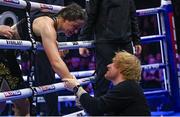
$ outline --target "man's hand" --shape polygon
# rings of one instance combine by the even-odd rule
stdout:
[[[90,56],[90,51],[86,48],[79,48],[79,54],[84,57],[86,57]]]
[[[64,87],[68,90],[73,91],[73,88],[78,85],[80,85],[80,84],[76,78],[75,77],[74,75],[73,78],[65,78],[61,80],[64,81]]]
[[[15,32],[11,29],[11,27],[4,25],[0,25],[0,35],[4,36],[8,38],[12,38]]]
[[[141,45],[135,45],[135,55],[140,55],[142,51],[142,49]]]
[[[80,84],[76,78],[75,77],[74,75],[73,78],[65,78],[61,80],[64,81],[64,87],[68,90],[73,92],[73,88],[79,85],[80,85]],[[79,103],[79,98],[80,100],[81,95],[85,93],[88,93],[81,87],[79,87],[78,90],[75,95],[76,95],[77,99],[76,101],[77,101],[78,101],[78,102],[76,102],[77,105],[78,107],[78,105],[81,106],[77,103]]]
[[[62,58],[64,58],[66,55],[67,54],[69,53],[69,50],[59,50],[59,53]]]

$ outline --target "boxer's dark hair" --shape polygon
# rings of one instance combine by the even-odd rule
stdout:
[[[72,21],[79,20],[86,20],[87,16],[85,10],[82,9],[82,7],[75,3],[73,3],[71,4],[60,10],[60,11],[57,15],[56,13],[56,17],[61,17],[66,20]]]

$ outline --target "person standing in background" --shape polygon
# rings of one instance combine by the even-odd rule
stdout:
[[[121,50],[125,50],[130,53],[135,53],[137,55],[141,54],[142,48],[140,44],[140,37],[139,30],[136,13],[136,9],[133,0],[90,0],[87,7],[87,11],[88,17],[87,22],[83,29],[81,31],[79,38],[79,40],[95,40],[95,44],[96,68],[96,75],[95,82],[93,86],[94,90],[94,94],[97,98],[98,97],[106,93],[110,86],[110,81],[109,81],[104,78],[104,74],[105,74],[107,70],[106,66],[110,63],[115,54],[116,51]],[[90,52],[87,48],[80,48],[79,51],[80,55],[85,56],[83,57],[89,56]],[[134,51],[133,49],[134,46]]]
[[[36,61],[37,77],[36,82],[37,80],[37,85],[39,86],[43,85],[47,85],[51,84],[56,83],[55,77],[55,73],[51,66],[51,65],[49,61],[45,52],[43,51],[37,51],[36,57]],[[53,92],[55,93],[51,93],[44,95],[43,96],[46,102],[47,111],[46,115],[49,116],[57,116],[61,113],[58,112],[58,92]],[[41,3],[55,5],[63,6],[64,4],[64,0],[31,0],[32,2],[36,2]],[[35,18],[36,17],[43,15],[45,13],[43,13],[38,10],[31,12],[31,17]],[[65,40],[61,38],[61,42],[62,41]],[[59,35],[57,33],[58,39],[59,37]],[[59,41],[60,39],[58,40]]]

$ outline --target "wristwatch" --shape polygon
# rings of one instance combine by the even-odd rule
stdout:
[[[82,87],[79,85],[75,86],[73,89],[73,94],[74,92],[75,96],[78,91],[79,87]]]

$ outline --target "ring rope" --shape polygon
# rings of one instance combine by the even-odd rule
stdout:
[[[65,89],[64,87],[64,83],[62,82],[60,83],[53,83],[55,84],[41,86],[28,88],[17,90],[2,92],[0,92],[0,102],[2,102],[8,100],[13,100],[17,99],[26,98],[32,96],[34,94],[35,96],[45,94],[59,91]],[[90,77],[84,78],[81,79],[78,79],[78,82],[82,85],[90,83],[93,79],[94,81],[94,76]]]
[[[138,16],[143,16],[152,15],[162,12],[166,11],[165,10],[165,9],[161,7],[157,7],[155,8],[150,8],[146,9],[136,10],[136,12]]]
[[[148,70],[157,69],[161,69],[166,68],[167,64],[161,63],[155,63],[155,64],[141,65],[141,68],[146,71]]]
[[[32,45],[31,41],[17,40],[0,39],[0,49],[17,49],[26,50],[31,49]],[[89,48],[93,48],[95,43],[92,39],[92,41],[82,41],[66,42],[58,42],[58,48],[61,49],[77,49],[81,47]],[[144,42],[151,41],[155,40],[153,41],[159,41],[165,39],[165,35],[153,35],[151,36],[145,36],[141,37],[141,41]],[[39,50],[43,50],[43,47],[41,43],[40,42],[36,42],[36,49]]]
[[[162,63],[155,63],[155,64],[141,65],[141,68],[146,71],[150,70],[161,69],[165,68],[167,65]],[[76,77],[88,77],[93,75],[95,71],[96,70],[87,70],[89,71],[85,71],[71,72],[72,76],[73,75]],[[59,75],[55,74],[55,78],[57,79],[61,79]],[[27,76],[23,76],[23,78],[26,82],[27,80]],[[31,79],[34,80],[34,77]]]
[[[39,9],[40,10],[43,12],[46,12],[57,13],[63,8],[64,8],[63,6],[59,6],[55,5],[46,4],[34,2],[29,2],[31,6],[31,10]],[[22,0],[0,0],[0,4],[2,5],[16,8],[25,9],[27,5],[26,1]],[[158,7],[156,8],[152,8],[137,10],[137,14],[141,16],[143,15],[147,15],[159,13],[160,11],[164,11],[164,8]]]
[[[32,45],[31,41],[17,40],[16,40],[0,39],[0,49],[16,49],[27,50],[31,49]],[[94,47],[94,41],[75,41],[73,42],[59,42],[58,44],[58,48],[61,49],[77,49],[81,47],[87,48],[91,48]],[[36,42],[36,49],[39,50],[43,50],[43,47],[41,43],[40,42]]]
[[[84,71],[72,72],[70,73],[76,77],[88,77],[93,76],[94,72],[96,71],[94,70],[87,70],[89,71]],[[55,78],[58,79],[62,79],[58,76],[60,75],[55,74]],[[26,82],[27,81],[27,77],[29,76],[23,76],[23,78]],[[35,80],[34,75],[31,80],[32,81],[34,81]]]
[[[72,95],[67,95],[69,96],[58,96],[58,102],[72,101],[75,101],[76,96]],[[166,90],[153,90],[155,91],[145,92],[144,93],[145,95],[158,94],[163,94],[169,92]],[[45,101],[43,97],[37,97],[37,102],[40,103],[44,103]],[[90,96],[95,97],[93,95]]]
[[[55,92],[60,90],[64,89],[64,87],[63,83],[54,83],[56,84],[47,85],[36,87],[29,88],[18,90],[5,92],[1,92],[0,95],[0,102],[2,101],[14,99],[19,99],[19,97],[22,98],[28,97],[33,95],[34,92],[34,95],[39,95],[49,93]],[[154,64],[154,66],[148,65],[143,65],[142,68],[147,70],[152,69],[158,69],[164,67],[166,67],[162,64]],[[82,85],[85,84],[90,83],[88,82],[94,79],[94,77],[86,77],[88,78],[79,79],[79,81]]]
[[[64,8],[63,6],[59,6],[55,5],[46,4],[34,2],[29,2],[31,6],[30,10],[35,10],[37,9],[43,11],[41,12],[46,12],[57,13],[63,8]],[[22,9],[25,9],[27,5],[27,2],[23,0],[0,0],[0,5],[8,6],[10,7]]]

